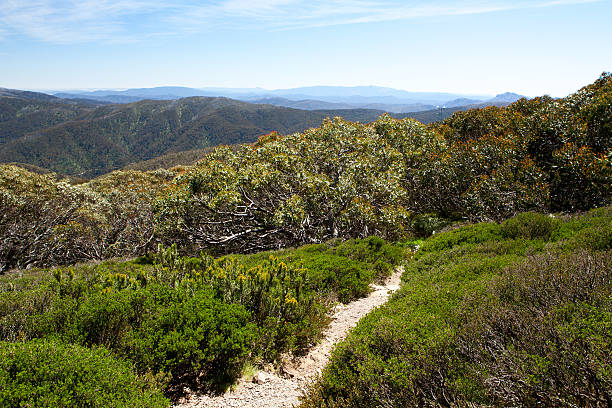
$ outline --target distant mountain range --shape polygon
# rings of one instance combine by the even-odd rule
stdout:
[[[448,99],[448,106],[436,107],[419,102],[409,103],[402,99],[398,105],[372,101],[385,99],[375,93],[389,92],[386,88],[366,87],[342,89],[346,93],[359,91],[365,95],[357,97],[369,108],[353,108],[361,103],[333,102],[315,99],[294,100],[278,96],[253,99],[251,103],[223,97],[204,97],[191,95],[202,91],[189,88],[167,87],[129,90],[107,94],[103,91],[56,95],[0,88],[0,162],[18,162],[36,166],[67,175],[91,177],[147,160],[146,166],[181,164],[192,162],[208,148],[222,144],[229,145],[254,142],[260,135],[275,131],[284,134],[296,132],[320,125],[326,117],[340,116],[350,121],[372,122],[386,111],[409,110],[413,112],[391,113],[396,118],[413,117],[425,123],[444,119],[456,111],[491,105],[505,105],[521,97],[514,94],[503,94],[484,102],[467,98]],[[333,96],[334,87],[288,89],[296,95],[342,100],[345,96]],[[449,94],[431,94],[428,98],[453,96]],[[404,91],[398,91],[386,100],[394,100]],[[233,90],[244,95],[253,90]],[[317,95],[304,95],[305,91]],[[114,104],[110,100],[123,101]]]
[[[216,97],[227,97],[253,103],[261,103],[306,110],[337,109],[374,109],[397,113],[424,111],[434,109],[440,106],[452,107],[479,104],[501,104],[514,102],[523,96],[507,93],[492,98],[485,95],[467,95],[433,92],[410,92],[391,88],[372,86],[344,87],[330,86],[307,87],[275,90],[267,90],[259,88],[204,88],[200,89],[181,87],[138,88],[119,91],[111,90],[81,91],[54,93],[59,98],[85,99],[115,103],[130,103],[145,99],[168,100],[197,96]]]

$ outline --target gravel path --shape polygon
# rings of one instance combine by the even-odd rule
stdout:
[[[260,371],[249,381],[241,379],[233,390],[219,396],[199,395],[193,395],[184,401],[175,406],[175,408],[218,408],[241,407],[266,408],[287,408],[296,406],[299,402],[299,398],[312,380],[323,368],[327,363],[334,346],[346,337],[350,329],[356,326],[359,320],[373,309],[385,303],[392,292],[398,289],[403,268],[399,267],[386,281],[383,286],[372,285],[373,291],[369,296],[345,305],[338,305],[335,309],[331,324],[324,334],[323,340],[306,355],[294,361],[285,363],[278,372],[266,371]]]

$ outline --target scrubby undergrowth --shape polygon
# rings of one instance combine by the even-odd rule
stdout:
[[[106,353],[107,360],[116,359],[117,365],[135,378],[145,376],[153,377],[169,396],[179,396],[184,387],[203,390],[218,390],[234,381],[245,364],[274,363],[282,353],[301,353],[317,341],[328,322],[328,313],[334,299],[347,301],[367,295],[369,283],[387,277],[394,266],[404,259],[405,249],[376,237],[366,239],[315,245],[263,254],[215,259],[204,254],[193,258],[179,256],[176,247],[162,248],[150,257],[124,262],[108,261],[101,264],[14,273],[0,278],[0,340],[18,353],[42,354],[53,351],[46,364],[51,365],[59,358],[57,353],[72,352],[85,371],[99,370],[86,353]],[[20,381],[38,381],[38,377],[15,377],[14,370],[26,370],[26,360],[20,360],[9,367],[5,401],[34,402],[43,406],[52,406],[43,391],[25,387]],[[68,371],[47,372],[42,368],[39,381],[61,381],[62,376],[73,383]],[[74,385],[89,390],[93,384]]]
[[[612,400],[612,278],[612,207],[592,211],[582,216],[555,218],[535,213],[522,214],[501,224],[483,223],[436,235],[425,242],[406,268],[403,277],[404,285],[385,306],[368,315],[335,351],[330,364],[303,403],[301,407],[364,407],[453,406],[609,406]]]
[[[0,342],[0,404],[4,407],[90,407],[94,408],[111,407],[138,408],[142,407],[159,408],[167,407],[170,403],[157,388],[156,382],[152,379],[135,375],[129,364],[113,357],[109,351],[101,347],[90,349],[72,344],[65,344],[52,340],[36,340],[27,342]]]

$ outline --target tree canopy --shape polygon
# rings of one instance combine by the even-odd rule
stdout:
[[[410,119],[397,120],[385,114],[371,124],[350,123],[340,118],[328,120],[320,127],[283,137],[273,133],[262,137],[254,144],[237,151],[221,147],[175,180],[169,192],[157,202],[156,211],[162,234],[168,239],[185,243],[193,248],[221,251],[250,251],[320,241],[337,237],[363,237],[374,233],[394,240],[409,231],[415,215],[431,213],[447,218],[478,220],[500,220],[526,210],[551,211],[580,211],[610,203],[611,182],[609,118],[612,77],[605,72],[599,80],[563,100],[546,97],[519,100],[506,108],[491,107],[456,113],[447,120],[429,127]]]

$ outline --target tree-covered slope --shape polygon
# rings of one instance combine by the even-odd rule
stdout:
[[[390,239],[401,237],[420,223],[418,216],[429,214],[441,219],[500,220],[522,211],[578,211],[609,204],[612,190],[610,112],[612,89],[612,76],[605,74],[593,84],[566,98],[558,100],[547,97],[520,100],[506,107],[491,107],[456,113],[445,121],[429,126],[410,119],[398,120],[386,115],[369,124],[352,123],[339,119],[326,121],[322,126],[286,136],[271,134],[240,150],[218,149],[174,181],[173,186],[159,204],[160,230],[169,240],[177,240],[195,248],[219,251],[250,251],[337,238],[361,237],[374,234]]]
[[[0,161],[15,161],[33,164],[66,174],[98,175],[137,161],[145,160],[167,153],[206,147],[221,144],[230,144],[254,141],[257,136],[275,130],[285,133],[293,132],[321,124],[324,115],[291,109],[244,103],[224,98],[188,98],[177,101],[145,101],[124,105],[111,105],[98,108],[67,122],[58,120],[58,124],[41,130],[36,129],[20,138],[9,141],[0,147]]]
[[[76,119],[87,113],[92,109],[92,105],[72,102],[41,93],[4,89],[0,88],[0,145],[20,138],[27,134]]]
[[[368,122],[374,120],[384,112],[371,110],[310,111],[265,105],[259,105],[223,98],[190,97],[172,101],[146,100],[129,104],[100,106],[95,109],[90,105],[68,101],[42,94],[40,98],[26,99],[15,90],[10,97],[0,97],[1,138],[0,143],[0,162],[21,162],[35,165],[65,174],[92,177],[123,167],[131,163],[152,159],[165,154],[204,148],[212,146],[254,142],[258,136],[274,131],[284,134],[296,132],[320,125],[325,117],[339,115],[351,120]]]

